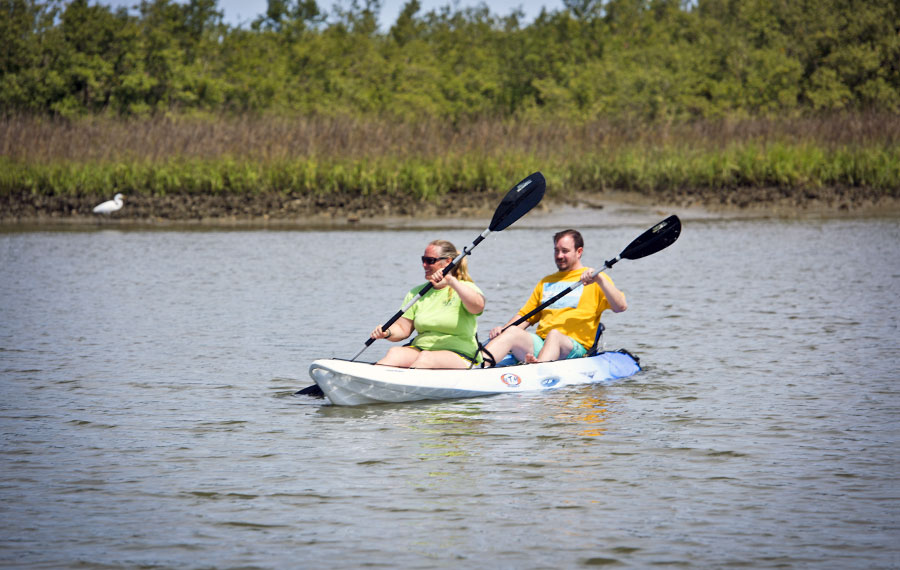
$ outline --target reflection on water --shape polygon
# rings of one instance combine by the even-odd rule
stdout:
[[[462,247],[476,237],[471,229],[310,232],[41,232],[0,234],[0,427],[2,442],[0,562],[19,567],[353,567],[370,565],[413,568],[495,566],[521,569],[597,565],[712,567],[892,568],[900,565],[896,542],[900,505],[894,497],[900,435],[897,387],[900,222],[892,221],[686,221],[677,244],[653,257],[619,263],[610,273],[629,298],[628,312],[605,316],[607,348],[630,348],[641,357],[644,372],[611,386],[581,386],[544,393],[348,408],[292,394],[310,383],[306,368],[316,357],[352,357],[363,345],[369,331],[395,312],[408,288],[422,281],[421,250],[431,239],[446,238]],[[522,305],[537,278],[553,270],[551,234],[562,225],[583,229],[587,265],[610,258],[658,217],[636,215],[619,224],[608,215],[600,221],[563,219],[547,225],[523,223],[486,239],[470,257],[470,270],[489,301],[479,329],[504,323]],[[388,346],[377,341],[362,357],[375,361]]]
[[[560,408],[552,417],[561,422],[573,424],[578,430],[577,435],[588,437],[594,437],[604,435],[606,431],[605,423],[611,414],[610,409],[610,403],[602,393],[598,393],[594,387],[588,390],[580,390],[571,395],[567,394],[560,399]]]
[[[452,405],[448,407],[433,404],[427,407],[419,409],[413,414],[418,420],[408,428],[421,437],[419,445],[422,450],[415,456],[422,461],[436,461],[441,467],[445,467],[448,460],[452,460],[454,471],[441,470],[428,472],[428,477],[454,477],[470,460],[478,460],[477,437],[485,435],[484,426],[486,422],[481,416],[481,411],[477,404]]]

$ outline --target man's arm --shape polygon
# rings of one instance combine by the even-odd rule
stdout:
[[[627,308],[626,298],[623,292],[616,287],[605,273],[599,272],[592,280],[591,277],[592,270],[587,270],[582,277],[582,283],[585,285],[592,283],[598,284],[606,298],[613,312],[618,313],[625,311]]]

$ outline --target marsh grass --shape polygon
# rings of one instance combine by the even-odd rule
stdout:
[[[503,189],[536,169],[547,175],[550,193],[620,189],[647,193],[684,188],[706,189],[772,186],[787,189],[842,185],[872,188],[896,197],[900,186],[900,116],[855,114],[803,119],[759,119],[708,121],[680,125],[524,123],[484,120],[459,125],[437,122],[402,123],[346,118],[247,117],[216,120],[165,118],[126,121],[94,118],[73,122],[15,116],[0,120],[0,194],[81,195],[109,195],[117,191],[150,195],[178,194],[279,193],[318,195],[336,192],[401,196],[427,200],[452,192],[476,192]]]

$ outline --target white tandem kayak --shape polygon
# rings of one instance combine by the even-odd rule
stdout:
[[[546,390],[580,384],[607,383],[630,376],[641,370],[637,359],[626,351],[602,352],[593,356],[568,360],[490,368],[476,368],[465,370],[438,369],[434,370],[399,368],[338,359],[323,359],[314,361],[309,368],[309,374],[333,404],[350,406],[364,404],[473,397],[506,393]]]

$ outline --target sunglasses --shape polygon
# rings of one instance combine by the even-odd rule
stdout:
[[[423,263],[428,265],[432,265],[443,259],[450,259],[447,257],[432,257],[422,256],[421,259]]]

